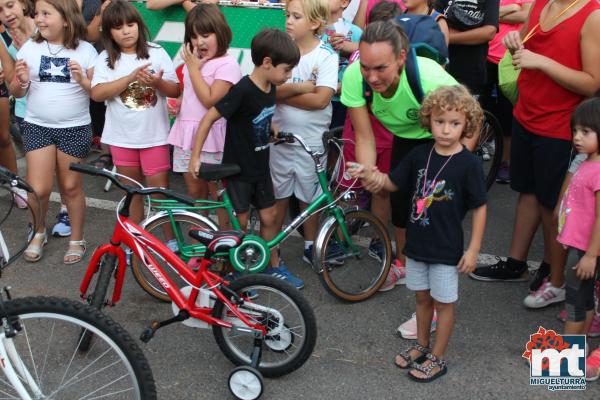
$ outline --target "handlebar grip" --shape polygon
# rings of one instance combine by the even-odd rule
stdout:
[[[106,174],[103,170],[89,165],[77,163],[70,163],[69,169],[78,172],[90,175],[97,176],[106,176]]]
[[[331,139],[335,138],[335,129],[333,130],[326,131],[323,133],[322,140],[323,146],[326,150],[328,148],[329,142]]]
[[[190,206],[194,206],[195,204],[195,199],[192,198],[186,195],[181,194],[169,189],[162,189],[161,192],[166,196],[172,199]]]
[[[20,177],[11,171],[5,168],[0,166],[0,181],[4,181],[11,184],[11,186],[15,186],[26,191],[30,193],[34,192],[33,188],[24,180]]]

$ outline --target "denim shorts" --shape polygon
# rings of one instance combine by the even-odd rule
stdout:
[[[406,260],[406,285],[408,289],[415,291],[420,291],[429,290],[432,298],[441,303],[453,303],[457,301],[458,297],[458,269],[456,265],[434,264],[423,263],[407,257]]]

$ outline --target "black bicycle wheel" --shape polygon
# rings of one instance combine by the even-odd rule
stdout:
[[[327,230],[324,237],[323,248],[316,267],[319,274],[319,279],[328,292],[339,299],[350,302],[355,302],[364,300],[375,294],[384,282],[389,271],[392,259],[392,250],[390,238],[386,228],[382,222],[370,212],[362,210],[351,210],[343,214],[347,231],[350,235],[351,243],[343,240],[340,224],[336,221]],[[337,261],[343,260],[343,263],[337,262],[329,262],[333,258]]]
[[[9,356],[4,362],[11,363],[17,372],[18,377],[31,398],[64,399],[68,400],[85,398],[128,399],[144,400],[157,398],[154,380],[151,369],[142,351],[131,336],[121,326],[106,315],[80,302],[50,297],[36,297],[10,300],[3,303],[4,312],[10,316],[19,318],[17,331],[14,337],[2,339]],[[77,334],[82,330],[92,331],[95,338],[93,346],[84,354],[78,351],[81,337]],[[10,379],[5,376],[0,381],[0,392],[3,398],[22,398],[16,391]],[[10,350],[13,344],[15,351]]]
[[[266,326],[267,332],[264,342],[261,360],[257,369],[267,377],[275,377],[287,374],[301,367],[310,356],[316,343],[317,329],[315,316],[310,306],[303,296],[293,287],[287,283],[267,275],[258,274],[243,276],[230,283],[229,288],[241,296],[250,296],[255,300],[246,300],[237,306],[250,320]],[[254,344],[254,336],[247,333],[236,332],[213,324],[213,333],[218,346],[228,359],[236,365],[250,365]],[[246,326],[218,299],[214,305],[213,316],[231,323],[235,326]]]
[[[494,115],[484,109],[484,118],[476,148],[474,153],[479,157],[482,163],[486,185],[486,188],[489,189],[495,181],[501,163],[503,151],[503,133],[500,124]]]
[[[107,293],[111,278],[114,274],[117,264],[116,256],[105,253],[100,259],[98,266],[97,278],[93,293],[88,300],[89,305],[96,310],[101,310],[107,305]],[[93,333],[89,330],[82,329],[81,334],[81,342],[79,348],[80,352],[85,352],[89,350],[93,337]]]

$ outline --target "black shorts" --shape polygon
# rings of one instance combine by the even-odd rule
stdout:
[[[275,199],[271,177],[269,175],[256,182],[249,182],[233,179],[227,180],[227,192],[230,198],[236,213],[245,213],[249,211],[251,204],[259,210],[271,207],[275,204]]]
[[[551,210],[556,206],[562,185],[573,153],[571,141],[540,136],[532,133],[523,128],[519,122],[513,119],[512,137],[510,159],[510,187],[517,192],[525,194],[534,194],[541,205]]]
[[[5,83],[1,83],[3,84],[0,84],[0,98],[4,98],[9,97],[9,92],[7,87]]]
[[[402,228],[406,228],[410,211],[410,206],[411,194],[404,188],[400,188],[400,190],[395,192],[390,193],[392,222],[395,227]],[[432,139],[406,139],[394,136],[393,141],[391,160],[390,167],[390,171],[401,162],[412,149],[421,145],[432,142]]]
[[[23,143],[24,151],[28,152],[53,145],[60,151],[73,157],[83,159],[87,157],[92,143],[92,133],[90,125],[65,128],[51,128],[37,125],[24,121],[21,125],[21,132]]]
[[[573,268],[581,259],[586,254],[582,250],[570,249],[569,260],[566,269],[566,303],[565,308],[567,312],[567,321],[581,322],[585,320],[587,312],[592,311],[595,305],[594,298],[594,290],[596,281],[600,268],[600,258],[597,258],[596,272],[591,279],[581,280],[576,276],[576,272]],[[576,260],[573,260],[572,253],[577,255]]]

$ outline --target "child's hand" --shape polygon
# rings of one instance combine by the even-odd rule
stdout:
[[[29,38],[19,29],[13,28],[15,29],[8,29],[9,34],[12,38],[14,47],[18,50],[22,47],[22,46]]]
[[[192,176],[194,179],[198,179],[200,166],[201,165],[200,158],[201,157],[194,157],[192,156],[189,163],[188,167],[188,171]]]
[[[196,47],[192,47],[191,44],[186,44],[182,49],[181,55],[189,70],[191,74],[193,70],[194,71],[199,71],[202,67],[208,60],[207,58],[201,58]]]
[[[594,256],[590,256],[586,254],[579,261],[573,268],[576,272],[576,276],[581,280],[585,280],[593,278],[595,271],[597,262],[597,258]]]
[[[129,83],[132,83],[136,81],[137,79],[139,82],[138,76],[139,72],[151,66],[152,65],[151,63],[147,63],[135,69],[128,75],[128,79]],[[139,83],[142,84],[141,80]]]
[[[163,75],[164,71],[160,70],[157,74],[152,74],[149,69],[145,68],[146,69],[139,70],[137,74],[137,79],[140,84],[151,87],[157,89],[159,85]]]
[[[22,85],[28,83],[30,80],[29,72],[29,68],[27,64],[24,60],[20,59],[16,61],[15,66],[15,73],[18,80]]]
[[[353,179],[361,179],[366,178],[368,174],[364,165],[354,162],[347,162],[346,165],[347,171]]]
[[[524,47],[523,46],[523,45],[521,37],[519,32],[517,31],[511,31],[506,34],[506,35],[503,40],[504,47],[505,46],[513,55],[515,51],[516,51]]]
[[[180,111],[181,105],[181,98],[168,98],[167,101],[167,106],[168,112],[171,117],[173,117],[177,116]]]
[[[329,42],[334,49],[334,50],[339,51],[341,50],[346,38],[345,35],[344,35],[337,33],[332,33],[329,37]]]
[[[474,271],[477,265],[477,259],[478,253],[467,249],[464,253],[460,260],[458,264],[458,271],[464,274],[468,274]]]
[[[86,76],[85,73],[82,68],[75,60],[71,59],[68,63],[68,66],[72,76],[73,80],[79,84],[83,81],[85,76]]]

